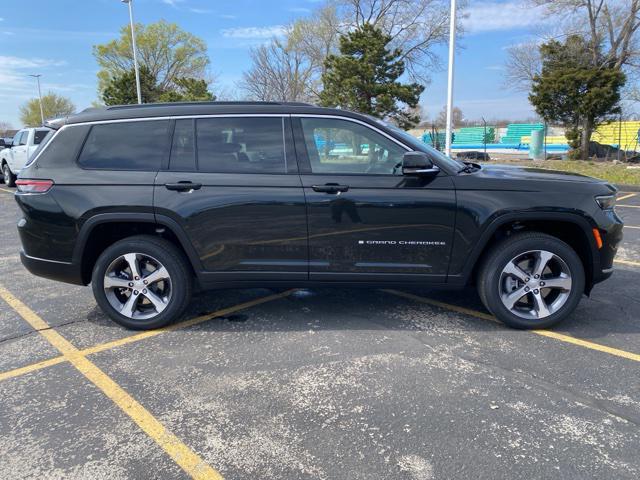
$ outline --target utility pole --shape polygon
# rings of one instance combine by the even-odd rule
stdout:
[[[41,116],[41,125],[44,126],[45,122],[42,99],[40,83],[40,77],[43,75],[39,74],[30,74],[29,76],[36,78],[37,82],[39,101],[40,110]]]
[[[445,155],[451,156],[452,111],[453,105],[453,93],[454,71],[455,44],[456,26],[456,0],[451,0],[450,5],[450,21],[449,44],[448,69],[448,78],[446,123]]]
[[[122,3],[128,4],[130,21],[130,25],[132,40],[132,44],[134,65],[136,84],[138,104],[142,104],[141,88],[140,81],[139,68],[137,58],[136,38],[135,33],[135,26],[133,16],[133,9],[132,4],[133,0],[121,0]]]

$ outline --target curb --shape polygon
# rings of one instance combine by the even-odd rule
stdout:
[[[618,188],[619,192],[640,192],[640,185],[634,185],[618,184],[614,184],[615,187]]]

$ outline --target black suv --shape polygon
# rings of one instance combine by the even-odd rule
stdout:
[[[396,128],[364,115],[296,103],[215,102],[94,108],[48,125],[55,128],[20,175],[16,199],[25,217],[18,222],[24,265],[34,274],[66,282],[92,286],[97,302],[114,321],[131,328],[154,329],[178,318],[188,304],[193,289],[333,285],[461,287],[475,282],[486,307],[508,325],[519,328],[545,328],[568,316],[593,285],[611,276],[613,259],[622,236],[622,223],[614,211],[616,188],[604,182],[579,175],[528,168],[485,166],[453,160]]]

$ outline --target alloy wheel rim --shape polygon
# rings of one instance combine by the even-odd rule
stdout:
[[[572,287],[572,277],[568,266],[562,258],[551,252],[544,250],[532,250],[519,254],[510,260],[502,270],[499,283],[499,295],[503,304],[510,312],[519,317],[529,320],[541,320],[552,315],[560,310],[568,301]]]
[[[155,317],[164,311],[170,303],[172,292],[172,282],[168,270],[156,258],[140,253],[130,253],[120,256],[113,260],[106,270],[103,280],[103,286],[106,297],[110,304],[118,313],[134,320],[147,320]]]

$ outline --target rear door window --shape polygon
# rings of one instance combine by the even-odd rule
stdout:
[[[99,124],[92,126],[81,153],[78,162],[83,168],[120,170],[155,171],[160,169],[162,161],[167,152],[169,140],[168,135],[169,120],[153,120],[149,121],[119,122],[106,124]]]
[[[199,171],[214,173],[276,173],[283,174],[287,173],[287,162],[284,139],[284,119],[280,117],[222,117],[197,119],[196,124],[197,166]]]

